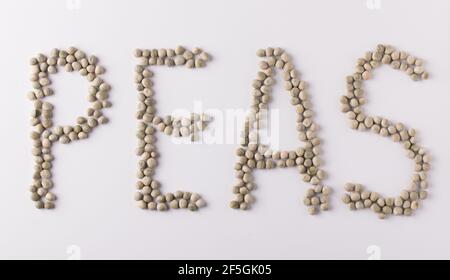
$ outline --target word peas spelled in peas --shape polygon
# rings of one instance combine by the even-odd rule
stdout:
[[[314,111],[310,101],[307,83],[300,79],[291,57],[282,48],[267,48],[256,51],[261,59],[256,77],[252,83],[252,100],[250,110],[244,121],[240,144],[236,151],[237,160],[234,167],[237,181],[232,188],[234,197],[229,204],[232,209],[248,210],[256,200],[252,193],[256,187],[253,174],[254,169],[295,168],[304,182],[310,185],[301,201],[307,208],[308,213],[312,215],[330,209],[329,198],[333,188],[322,183],[328,177],[322,168],[319,127],[314,121]],[[30,60],[32,89],[27,96],[33,103],[31,118],[33,148],[32,152],[35,164],[30,193],[37,209],[54,209],[57,196],[53,191],[52,168],[53,163],[52,146],[57,143],[67,144],[79,140],[87,139],[97,126],[108,123],[108,119],[102,111],[112,105],[108,100],[111,87],[101,77],[106,69],[98,63],[98,58],[71,46],[66,50],[53,49],[49,55],[39,54]],[[163,116],[157,113],[154,86],[154,70],[159,66],[170,67],[203,68],[211,59],[211,55],[199,48],[187,49],[181,46],[173,48],[136,49],[133,54],[137,60],[134,82],[137,91],[138,105],[136,115],[138,121],[137,132],[138,143],[136,153],[139,158],[135,198],[138,208],[160,211],[172,209],[186,209],[195,211],[206,206],[206,200],[199,194],[190,191],[162,192],[161,183],[154,178],[160,155],[156,145],[156,134],[163,134],[170,137],[184,137],[196,142],[201,131],[207,128],[212,118],[205,114],[191,113],[189,117]],[[421,203],[428,195],[428,172],[431,167],[431,156],[418,142],[416,131],[400,122],[394,122],[379,116],[367,116],[362,108],[365,103],[363,84],[372,77],[372,71],[382,65],[388,65],[409,75],[413,81],[425,80],[429,77],[422,60],[388,45],[379,44],[373,52],[368,52],[357,60],[354,74],[346,77],[346,93],[340,99],[342,112],[349,118],[351,128],[362,132],[369,131],[402,144],[410,158],[415,162],[415,170],[409,186],[396,197],[386,197],[374,191],[365,190],[361,184],[347,183],[344,188],[346,192],[341,199],[351,210],[370,209],[382,219],[392,214],[399,216],[409,216],[420,207]],[[298,138],[305,145],[289,151],[274,151],[260,139],[260,131],[265,125],[264,120],[268,112],[277,70],[281,72],[281,79],[296,111],[296,127]],[[91,104],[85,115],[77,118],[74,125],[53,125],[54,106],[44,98],[54,94],[49,75],[57,73],[59,66],[70,72],[77,72],[89,81],[88,100]]]

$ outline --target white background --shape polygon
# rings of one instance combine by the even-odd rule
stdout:
[[[449,180],[450,152],[448,146],[450,133],[449,58],[449,1],[382,0],[368,6],[365,0],[329,1],[206,1],[133,1],[83,0],[68,6],[64,0],[10,1],[0,3],[0,26],[2,62],[0,67],[2,106],[0,110],[0,258],[80,258],[211,259],[272,259],[345,258],[368,259],[367,246],[376,245],[382,258],[450,258]],[[290,53],[303,79],[310,84],[316,119],[322,129],[324,169],[331,175],[325,182],[333,187],[332,210],[315,217],[309,216],[300,201],[307,186],[294,169],[256,172],[258,188],[254,193],[258,200],[251,211],[235,211],[228,208],[234,181],[235,144],[199,145],[175,145],[164,135],[158,137],[162,159],[156,173],[166,191],[181,189],[199,192],[208,200],[209,206],[196,213],[181,211],[158,213],[138,209],[133,199],[137,158],[134,154],[136,123],[134,117],[137,101],[133,82],[134,48],[175,47],[178,43],[190,48],[201,46],[215,57],[206,68],[197,70],[157,68],[155,78],[159,113],[166,114],[177,108],[192,110],[194,100],[202,101],[204,109],[247,109],[250,103],[250,85],[256,74],[258,61],[255,52],[260,47],[281,46]],[[29,117],[32,105],[25,97],[30,88],[28,60],[38,52],[49,53],[52,47],[65,48],[72,45],[81,48],[89,54],[96,54],[107,69],[106,80],[112,85],[111,98],[114,106],[105,113],[111,118],[110,124],[97,128],[88,140],[55,147],[55,191],[59,198],[55,211],[40,211],[34,208],[27,189],[31,181],[33,166],[31,149]],[[424,59],[431,79],[414,83],[403,73],[384,67],[374,72],[374,79],[366,84],[369,113],[405,123],[419,131],[420,143],[433,154],[430,197],[413,217],[393,217],[382,221],[369,211],[350,212],[340,201],[344,182],[357,181],[386,195],[397,195],[409,182],[414,167],[400,145],[371,133],[359,133],[348,128],[346,116],[339,111],[339,96],[345,92],[345,76],[353,72],[355,62],[365,51],[373,50],[378,43],[388,43]],[[55,123],[70,124],[87,109],[87,81],[78,75],[61,72],[53,77],[56,95],[48,99],[56,105]],[[300,146],[296,139],[294,110],[279,83],[275,88],[273,107],[281,110],[281,143],[283,150]]]

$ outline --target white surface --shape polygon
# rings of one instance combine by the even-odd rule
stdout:
[[[80,9],[72,9],[62,0],[14,1],[1,2],[0,9],[2,105],[0,112],[0,183],[0,258],[67,258],[76,254],[71,248],[79,248],[82,258],[220,258],[243,259],[369,258],[365,248],[371,245],[379,246],[382,258],[450,258],[449,180],[450,152],[448,146],[450,113],[449,78],[449,1],[381,1],[380,9],[369,9],[364,0],[334,1],[134,1],[81,0]],[[134,154],[136,95],[133,83],[133,48],[174,47],[180,43],[188,47],[201,46],[215,57],[206,69],[196,70],[157,68],[155,78],[159,110],[163,114],[180,107],[192,110],[194,100],[201,100],[205,109],[247,109],[250,101],[250,86],[257,70],[256,49],[268,46],[282,46],[293,56],[296,67],[310,85],[316,120],[322,128],[324,168],[330,176],[325,182],[333,187],[332,210],[319,216],[309,217],[300,201],[306,187],[294,169],[257,172],[257,202],[250,212],[234,211],[228,208],[234,177],[235,145],[173,145],[166,136],[158,135],[160,150],[163,156],[156,174],[166,191],[180,189],[199,191],[210,205],[198,213],[183,211],[157,213],[139,210],[133,200],[137,158]],[[98,55],[107,72],[104,78],[112,84],[111,99],[115,107],[107,111],[112,123],[95,130],[89,140],[55,147],[55,191],[59,197],[55,211],[39,211],[33,208],[27,189],[31,181],[33,163],[31,149],[29,118],[31,104],[25,97],[30,88],[28,59],[39,51],[47,53],[54,47],[65,48],[72,45],[78,46],[88,53]],[[357,58],[381,42],[390,44],[424,59],[432,78],[415,84],[404,74],[384,66],[376,71],[374,79],[367,83],[368,112],[401,121],[419,131],[420,141],[434,156],[430,195],[423,208],[410,218],[394,217],[381,221],[369,211],[350,212],[340,201],[343,184],[348,181],[361,182],[372,190],[395,196],[409,181],[413,166],[400,145],[370,133],[355,132],[348,128],[346,117],[339,110],[339,97],[345,90],[345,76],[351,73]],[[56,95],[52,99],[57,108],[55,122],[71,123],[86,110],[87,82],[79,76],[61,72],[53,78]],[[282,149],[297,147],[294,127],[294,112],[285,93],[277,84],[273,106],[282,109]]]

